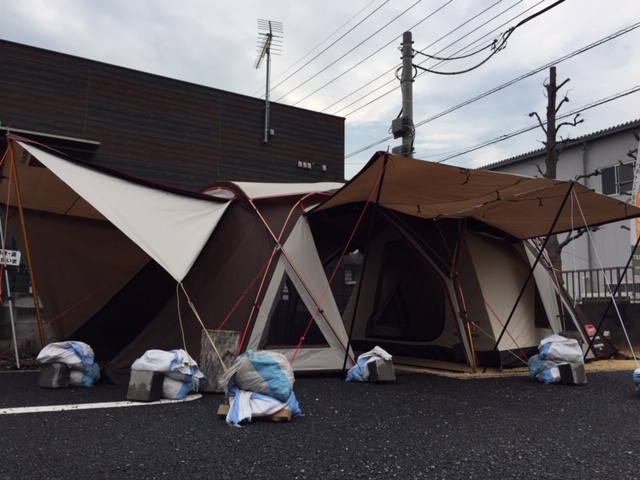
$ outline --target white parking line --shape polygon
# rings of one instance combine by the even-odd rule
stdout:
[[[199,399],[203,396],[200,394],[188,395],[184,400],[176,400],[164,399],[154,402],[134,402],[130,401],[108,402],[97,403],[77,404],[60,405],[38,406],[7,408],[0,409],[0,415],[9,414],[37,413],[61,411],[80,410],[107,408],[113,408],[139,406],[156,405],[174,403],[180,403]]]

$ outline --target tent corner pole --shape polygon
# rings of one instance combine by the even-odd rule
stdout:
[[[574,179],[569,182],[569,187],[555,217],[553,222],[548,232],[537,256],[529,271],[528,275],[508,317],[498,338],[494,346],[493,351],[496,351],[500,342],[504,335],[513,317],[522,297],[523,296],[544,251],[548,242],[549,238],[552,234],[563,210],[568,200],[576,182]],[[486,366],[484,370],[486,372]]]
[[[34,276],[31,256],[27,233],[22,200],[17,170],[15,163],[15,156],[11,141],[10,143],[9,141],[11,169],[13,174],[14,184],[16,190],[16,194],[22,232],[24,238],[25,252],[27,259],[27,264],[29,271],[35,310],[37,322],[41,345],[41,349],[46,346],[46,342],[41,314],[39,306],[39,298],[37,292],[36,284]]]

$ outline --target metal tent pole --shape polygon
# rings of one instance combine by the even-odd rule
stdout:
[[[538,264],[550,237],[558,221],[566,203],[575,185],[575,180],[571,180],[568,190],[550,228],[548,233],[532,266],[521,290],[498,338],[494,346],[493,351],[496,351],[501,340],[508,327],[508,326],[514,315],[517,307],[533,275],[535,269]],[[484,370],[486,372],[486,366]]]

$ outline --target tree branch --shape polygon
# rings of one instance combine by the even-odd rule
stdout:
[[[545,133],[545,135],[547,131],[544,124],[541,119],[537,112],[534,111],[534,112],[529,113],[529,117],[533,117],[535,116],[540,126]]]

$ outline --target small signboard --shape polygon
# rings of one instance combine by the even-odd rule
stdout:
[[[597,331],[597,330],[594,325],[590,324],[586,324],[588,325],[585,325],[586,332],[589,337],[593,337],[596,335]]]
[[[0,264],[3,264],[7,266],[19,266],[20,262],[21,252],[16,250],[0,250]]]

